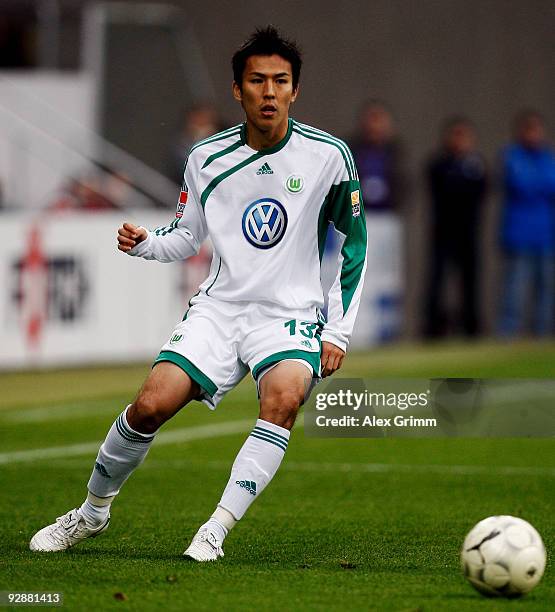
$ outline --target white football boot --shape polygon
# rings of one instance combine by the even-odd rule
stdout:
[[[207,526],[203,525],[196,534],[188,548],[184,551],[183,556],[187,557],[199,562],[204,562],[215,561],[219,558],[225,556],[222,547],[222,542],[214,532]]]
[[[73,509],[64,515],[56,519],[56,522],[43,528],[34,535],[30,542],[29,547],[31,551],[46,552],[53,552],[65,550],[77,544],[83,540],[90,537],[95,537],[106,530],[108,528],[110,517],[100,526],[96,528],[91,528],[87,526],[85,519],[78,511],[77,509]]]

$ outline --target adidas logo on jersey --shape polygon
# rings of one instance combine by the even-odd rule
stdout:
[[[236,485],[237,483],[241,488],[245,488],[252,496],[256,495],[256,483],[253,481],[244,480],[242,481],[236,481]]]
[[[269,175],[274,173],[273,171],[267,162],[266,162],[257,170],[256,174],[259,175]]]

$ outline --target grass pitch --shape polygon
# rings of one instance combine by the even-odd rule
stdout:
[[[206,566],[185,561],[180,556],[196,529],[210,515],[227,481],[230,466],[257,414],[254,385],[245,381],[212,413],[199,403],[185,409],[166,426],[143,466],[129,480],[113,507],[112,522],[106,534],[64,553],[45,555],[28,552],[28,540],[36,530],[82,501],[96,449],[115,417],[132,398],[149,365],[0,375],[0,457],[2,540],[0,591],[62,591],[67,610],[113,609],[144,610],[362,610],[435,611],[555,610],[555,589],[550,562],[540,585],[522,601],[486,600],[471,589],[460,573],[458,555],[464,536],[478,520],[492,514],[515,514],[532,522],[541,533],[549,553],[554,549],[555,447],[553,440],[493,440],[323,439],[305,438],[302,427],[295,428],[283,465],[273,481],[225,541],[225,559]],[[347,377],[524,377],[553,377],[555,358],[555,343],[400,347],[349,356],[341,375]]]

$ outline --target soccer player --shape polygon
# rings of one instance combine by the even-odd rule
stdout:
[[[33,551],[61,551],[108,528],[111,503],[131,473],[143,461],[160,427],[194,398],[214,409],[228,391],[234,388],[250,369],[257,385],[260,402],[259,418],[232,465],[230,479],[212,516],[200,528],[184,555],[197,561],[213,561],[223,556],[223,539],[273,478],[285,454],[296,415],[314,381],[341,368],[358,307],[366,263],[366,228],[357,173],[349,148],[334,136],[290,119],[288,110],[298,95],[301,57],[295,44],[282,38],[272,26],[258,31],[233,55],[233,95],[245,110],[246,122],[193,145],[187,163],[175,218],[169,226],[150,231],[125,222],[118,232],[118,249],[130,255],[165,262],[182,260],[197,253],[203,240],[209,235],[215,249],[209,275],[161,351],[137,398],[117,417],[98,453],[84,503],[36,533],[29,544]],[[320,261],[330,221],[343,238],[337,276],[330,291],[327,323],[320,314],[324,301],[320,280]]]

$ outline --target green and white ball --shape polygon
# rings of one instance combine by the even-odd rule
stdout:
[[[484,595],[513,598],[521,596],[532,590],[539,582],[544,572],[546,561],[546,551],[541,537],[534,527],[524,520],[511,516],[493,516],[480,521],[466,536],[461,553],[461,564],[465,576],[475,589]]]

